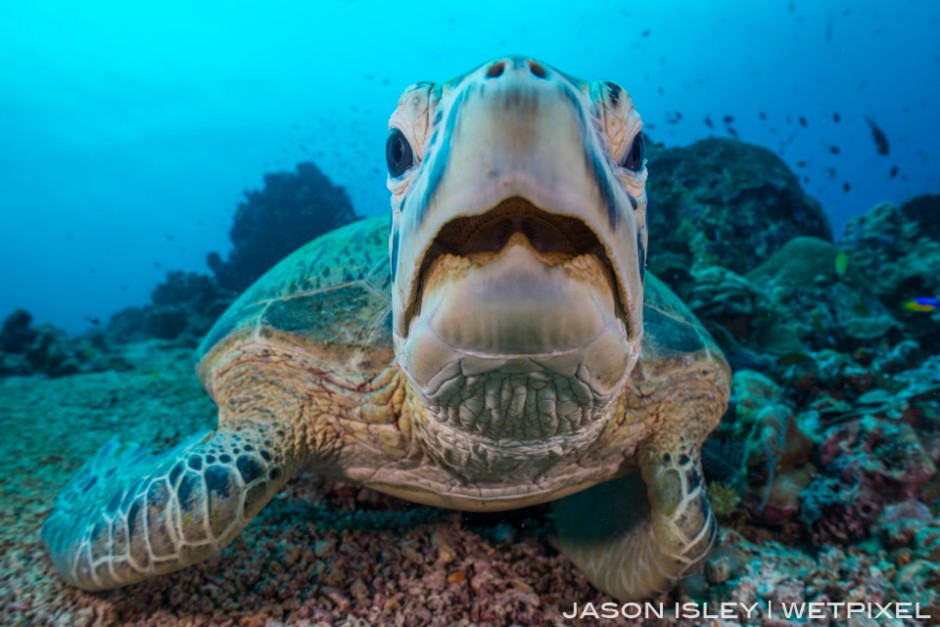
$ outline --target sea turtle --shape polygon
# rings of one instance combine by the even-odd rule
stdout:
[[[560,549],[602,590],[622,600],[638,600],[668,589],[703,558],[717,533],[700,470],[700,445],[727,408],[730,371],[719,349],[695,317],[666,286],[644,271],[646,251],[646,171],[640,118],[627,92],[613,82],[585,82],[532,59],[514,56],[490,62],[445,84],[418,83],[405,90],[389,122],[386,150],[392,217],[361,220],[327,234],[296,251],[247,290],[218,321],[199,348],[198,376],[219,407],[218,430],[193,436],[156,457],[135,445],[107,443],[60,494],[42,532],[60,576],[87,591],[120,587],[204,560],[230,542],[297,470],[306,469],[416,502],[460,510],[499,511],[552,501]]]

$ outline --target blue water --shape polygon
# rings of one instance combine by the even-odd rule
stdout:
[[[0,2],[0,262],[0,318],[21,305],[37,317],[75,332],[125,306],[143,304],[169,268],[208,272],[204,259],[209,251],[227,252],[230,221],[243,189],[261,187],[262,173],[312,158],[334,182],[346,187],[359,214],[376,216],[387,210],[384,162],[385,124],[403,87],[418,80],[444,80],[506,52],[529,54],[583,78],[614,80],[630,90],[653,139],[678,146],[712,134],[725,135],[725,115],[742,139],[778,150],[828,212],[838,235],[844,222],[878,202],[940,192],[940,117],[935,96],[940,91],[940,2],[820,2],[805,0],[745,3],[738,0],[630,2],[473,2],[379,1],[188,2],[165,0],[142,9],[126,2]],[[864,116],[875,119],[890,140],[890,155],[878,155]]]

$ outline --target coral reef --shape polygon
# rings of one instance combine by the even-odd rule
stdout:
[[[815,543],[846,543],[863,539],[872,534],[874,525],[887,503],[896,504],[918,499],[925,484],[936,475],[936,467],[924,450],[911,426],[864,415],[860,420],[836,425],[827,430],[819,455],[825,473],[816,476],[803,496],[803,518]]]
[[[209,254],[208,263],[221,287],[240,293],[272,266],[297,248],[318,236],[358,218],[344,189],[334,185],[313,163],[305,162],[297,165],[294,173],[285,172],[265,174],[263,190],[245,192],[246,200],[239,204],[230,233],[233,248],[225,262],[218,253]]]
[[[810,482],[816,467],[809,461],[814,442],[804,433],[803,427],[788,405],[784,393],[773,380],[755,371],[743,370],[733,373],[731,407],[712,437],[710,441],[743,444],[741,453],[734,457],[730,454],[723,455],[727,468],[722,469],[722,492],[733,488],[746,507],[750,519],[771,525],[781,524],[795,516],[800,510],[800,493]],[[705,470],[707,475],[714,476],[715,463],[710,460],[714,446],[707,446],[705,450]],[[720,497],[726,504],[735,501],[729,495],[723,493]]]
[[[868,212],[853,219],[846,225],[840,248],[847,254],[848,265],[854,272],[858,282],[866,287],[897,318],[903,321],[909,333],[916,337],[930,336],[932,342],[940,341],[940,310],[929,313],[905,310],[904,303],[910,299],[925,296],[938,297],[940,292],[940,241],[937,215],[940,210],[940,196],[923,196],[912,200],[899,207],[891,203],[881,203]]]
[[[761,262],[795,236],[808,235],[831,240],[831,228],[824,212],[816,201],[805,195],[796,177],[775,154],[764,148],[730,139],[708,138],[685,147],[665,148],[650,147],[649,156],[649,228],[651,233],[649,263],[650,270],[668,281],[671,260],[661,257],[664,252],[679,256],[687,267],[720,265],[741,274]]]
[[[176,341],[194,347],[235,298],[235,293],[221,288],[213,277],[190,272],[172,271],[167,274],[166,280],[154,289],[151,296],[152,304],[142,308],[133,307],[125,309],[115,314],[108,323],[107,330],[110,336],[121,342],[138,341],[150,338]]]
[[[52,377],[59,377],[80,372],[88,372],[112,369],[121,370],[126,369],[126,364],[118,359],[113,359],[108,350],[108,340],[99,332],[91,332],[79,338],[72,339],[63,331],[48,324],[34,326],[32,315],[22,308],[11,313],[0,327],[0,376],[42,374]]]
[[[884,561],[883,545],[892,551],[887,561],[899,576],[893,586],[921,594],[930,581],[936,586],[936,554],[940,550],[938,465],[940,461],[940,360],[940,312],[903,306],[907,299],[940,295],[940,246],[936,213],[939,197],[923,197],[900,206],[880,203],[848,224],[844,240],[835,245],[826,233],[798,234],[770,249],[748,241],[740,250],[763,263],[736,264],[734,256],[697,251],[690,216],[670,222],[687,226],[688,250],[667,243],[659,263],[665,279],[679,291],[722,346],[735,372],[730,409],[703,449],[703,464],[720,521],[754,541],[766,543],[771,537],[798,547],[807,543],[825,552],[871,545]],[[735,580],[727,565],[744,563],[720,550],[705,568],[706,579],[697,590],[694,577],[689,586],[701,598],[711,585],[713,593]],[[699,216],[691,191],[685,191],[679,213]],[[719,176],[703,174],[699,181],[709,188]],[[694,228],[721,220],[712,215],[702,219]],[[925,597],[937,616],[937,594]],[[829,598],[836,598],[836,588],[830,585]],[[678,228],[664,229],[674,237]]]
[[[832,243],[817,238],[800,236],[789,241],[762,264],[743,276],[721,266],[710,266],[691,271],[691,284],[687,287],[689,305],[711,330],[736,369],[753,368],[773,372],[778,361],[813,361],[810,351],[832,350],[849,353],[882,339],[894,343],[903,337],[903,326],[861,281],[851,282],[837,273],[834,262],[839,253]]]

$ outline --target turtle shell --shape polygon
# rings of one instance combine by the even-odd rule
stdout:
[[[726,398],[730,383],[731,372],[722,352],[711,335],[695,315],[668,286],[647,272],[645,282],[644,307],[644,340],[640,358],[631,377],[632,385],[645,394],[651,394],[654,390],[669,391],[675,402],[685,394],[689,395],[714,393],[718,397]],[[720,418],[720,412],[714,419]]]
[[[324,235],[303,246],[268,271],[234,302],[213,327],[198,349],[199,375],[203,382],[211,365],[251,338],[301,353],[323,363],[365,374],[380,372],[394,357],[391,329],[390,268],[388,256],[388,218],[373,218],[354,222]]]
[[[702,352],[714,352],[720,357],[721,352],[714,340],[695,315],[668,286],[651,274],[647,273],[645,281],[644,306],[644,348],[642,354],[642,359],[665,359]]]

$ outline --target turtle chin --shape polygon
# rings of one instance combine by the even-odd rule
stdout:
[[[475,250],[454,254],[439,251],[429,260],[423,273],[419,306],[412,309],[408,335],[400,352],[400,363],[439,424],[493,441],[530,442],[584,432],[608,413],[613,398],[620,392],[632,362],[626,326],[619,312],[615,283],[607,263],[596,253],[541,248],[532,243],[541,236],[523,229],[510,232],[499,250]]]

